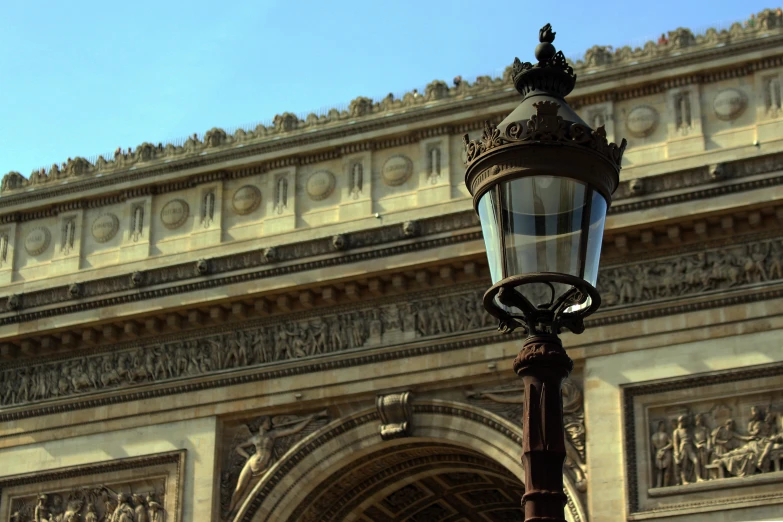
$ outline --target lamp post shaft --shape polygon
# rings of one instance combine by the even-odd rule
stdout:
[[[524,388],[523,451],[522,461],[525,469],[525,492],[523,499],[525,522],[565,522],[564,509],[567,499],[563,487],[563,467],[566,456],[561,385],[573,368],[573,363],[555,334],[529,336],[514,363],[514,371],[523,378]]]

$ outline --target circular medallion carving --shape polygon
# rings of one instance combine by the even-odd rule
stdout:
[[[180,199],[176,199],[170,201],[163,206],[160,217],[163,224],[167,229],[176,229],[183,225],[189,216],[189,207],[186,201]]]
[[[335,176],[330,172],[325,170],[316,172],[309,176],[306,183],[306,190],[311,199],[315,201],[323,200],[331,195],[335,186]]]
[[[252,213],[258,208],[261,202],[261,192],[257,187],[250,185],[245,185],[236,190],[232,198],[232,206],[236,214],[245,215]]]
[[[95,219],[92,225],[92,234],[94,239],[99,243],[104,243],[112,239],[116,234],[119,228],[119,220],[117,216],[110,213],[102,215]]]
[[[387,186],[397,186],[406,182],[412,174],[413,167],[410,159],[405,156],[397,155],[389,158],[384,164],[382,170],[382,177]]]
[[[656,110],[648,106],[640,106],[631,110],[626,119],[626,128],[631,135],[639,138],[649,136],[654,131],[658,121],[658,114]]]
[[[48,248],[51,239],[51,235],[48,229],[44,227],[39,227],[30,231],[25,238],[24,243],[24,247],[27,253],[32,256],[36,256],[42,254]]]
[[[735,119],[744,111],[746,104],[746,98],[743,92],[737,89],[730,88],[721,91],[716,95],[713,101],[713,109],[716,115],[719,119],[727,121]]]

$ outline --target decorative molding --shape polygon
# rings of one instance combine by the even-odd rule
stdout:
[[[123,151],[118,149],[109,161],[100,155],[94,162],[78,157],[63,164],[33,172],[28,180],[16,172],[7,173],[0,188],[6,193],[33,186],[44,186],[67,179],[84,180],[96,174],[134,168],[149,163],[158,164],[162,161],[180,160],[177,165],[166,165],[166,170],[182,168],[184,159],[194,163],[203,155],[226,157],[219,152],[242,148],[253,154],[258,153],[258,145],[280,149],[279,144],[269,144],[269,138],[292,133],[298,135],[313,128],[340,121],[353,124],[357,118],[364,123],[377,123],[379,115],[431,104],[437,102],[452,106],[448,101],[475,98],[477,94],[500,94],[507,87],[511,74],[510,66],[500,78],[480,77],[473,83],[462,81],[450,88],[442,81],[432,82],[421,96],[415,91],[397,99],[391,96],[374,103],[362,97],[353,101],[348,111],[331,110],[326,116],[309,115],[303,120],[289,113],[276,116],[271,127],[260,125],[251,130],[239,129],[232,136],[219,129],[212,129],[201,138],[194,134],[180,145],[143,143],[134,150]],[[638,74],[660,69],[671,69],[673,63],[703,62],[706,57],[746,52],[755,47],[774,47],[780,39],[781,16],[775,11],[766,10],[758,14],[759,23],[746,25],[735,24],[728,30],[709,29],[704,35],[694,36],[688,29],[678,29],[656,44],[652,41],[639,48],[624,47],[613,51],[609,47],[594,46],[585,53],[585,58],[573,64],[575,70],[599,70],[599,74],[583,75],[582,86],[591,85],[615,76],[627,76],[630,69]],[[735,72],[724,71],[666,81],[680,86],[692,82],[707,82],[749,73],[760,69],[777,66],[765,58],[756,63],[735,67]],[[573,106],[586,105],[575,98]],[[358,132],[366,131],[362,125],[356,125]],[[585,98],[584,102],[595,102],[589,98]],[[398,120],[407,116],[395,115]],[[619,98],[621,93],[612,93]]]
[[[96,298],[112,293],[115,297],[81,304],[79,310],[140,301],[161,296],[220,286],[234,282],[242,282],[337,265],[348,264],[372,258],[380,258],[405,252],[415,252],[481,238],[480,232],[476,231],[432,240],[426,240],[378,249],[372,251],[306,262],[291,266],[266,268],[266,265],[334,254],[332,239],[328,237],[275,247],[273,259],[265,255],[263,250],[212,258],[212,273],[217,275],[253,268],[265,269],[260,271],[190,283],[183,286],[147,291],[140,293],[131,286],[126,275],[84,282],[84,298]],[[463,212],[445,216],[421,220],[419,226],[422,235],[432,235],[458,231],[478,227],[479,221],[474,212]],[[396,242],[409,238],[398,224],[372,229],[343,235],[350,247],[356,249]],[[192,268],[192,261],[171,266],[146,270],[146,286],[168,284],[185,281],[195,277]],[[66,285],[24,294],[22,309],[30,309],[67,301]],[[8,324],[69,313],[76,310],[67,306],[12,316],[0,317],[0,324]],[[118,296],[117,293],[131,290],[135,292]],[[4,301],[0,297],[0,309]]]
[[[380,435],[383,440],[389,440],[411,436],[412,432],[412,415],[411,404],[412,394],[408,391],[384,395],[378,395],[376,402],[376,406],[381,420]]]
[[[129,512],[132,520],[141,508],[152,522],[164,521],[171,522],[180,522],[184,489],[184,468],[186,451],[182,450],[172,452],[117,459],[106,462],[95,463],[1,478],[0,489],[4,503],[11,502],[0,507],[14,521],[36,520],[36,511],[42,519],[52,513],[52,520],[70,520],[73,514],[83,515],[85,520],[91,520],[89,513],[112,515],[119,510]],[[131,503],[130,491],[124,491],[135,484],[142,486]],[[94,509],[88,509],[88,503],[94,504]]]
[[[301,447],[294,457],[286,459],[259,491],[256,492],[246,510],[235,522],[250,522],[266,498],[274,498],[271,494],[277,485],[282,483],[295,466],[306,457],[335,438],[369,423],[380,421],[377,410],[345,420],[316,434],[316,438]],[[507,438],[513,443],[521,447],[522,441],[519,434],[492,418],[457,404],[439,403],[417,403],[412,406],[413,413],[427,416],[440,415],[467,419],[480,424],[488,430],[492,430]],[[306,502],[301,502],[288,520],[299,520],[313,504]],[[568,508],[576,522],[584,522],[573,500],[569,497]],[[420,450],[421,442],[394,446],[396,451]],[[377,454],[361,457],[366,460],[354,462],[354,468],[377,458]],[[390,466],[383,466],[385,471],[381,472],[384,476],[394,473]],[[324,516],[323,510],[315,509],[319,515]],[[337,520],[342,510],[334,513]],[[274,506],[269,506],[270,512],[274,512]],[[329,506],[333,509],[339,506]]]
[[[392,351],[373,351],[368,353],[364,350],[325,363],[316,359],[311,363],[302,362],[279,369],[266,368],[262,366],[250,373],[246,371],[239,374],[217,374],[211,379],[174,383],[170,386],[150,389],[141,384],[138,390],[128,389],[107,397],[74,397],[73,402],[63,402],[53,405],[27,405],[18,410],[0,413],[0,423],[8,421],[79,410],[132,401],[145,400],[201,390],[224,388],[229,386],[270,380],[336,369],[367,365],[430,354],[444,353],[478,346],[524,339],[522,333],[498,334],[494,326],[477,329],[473,335],[456,340],[437,342],[433,339],[421,346],[417,341],[406,347],[397,348]],[[760,290],[739,295],[731,295],[637,311],[594,318],[586,321],[586,326],[593,327],[637,321],[653,318],[779,298],[783,297],[783,288],[778,287],[770,290]],[[232,332],[237,329],[232,324],[210,330],[216,332]],[[128,343],[115,349],[132,351],[133,347],[139,348],[139,343]],[[4,371],[13,368],[23,367],[27,363],[17,363],[3,366]],[[162,342],[170,342],[183,336],[171,336]],[[103,351],[110,351],[116,347],[107,347]],[[118,383],[108,382],[113,386]],[[6,383],[5,392],[9,389]],[[479,291],[484,292],[485,286]],[[296,314],[301,318],[303,314]]]

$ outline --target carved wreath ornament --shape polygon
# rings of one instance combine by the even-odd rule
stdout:
[[[584,125],[565,120],[557,114],[560,105],[554,102],[546,101],[533,104],[537,112],[529,120],[508,124],[503,133],[495,126],[486,120],[483,133],[480,139],[471,141],[467,133],[463,137],[466,153],[465,164],[469,164],[482,154],[497,147],[516,142],[563,142],[586,146],[606,157],[619,168],[622,161],[622,156],[627,145],[627,141],[623,139],[620,145],[608,142],[605,126],[600,126],[595,131]]]

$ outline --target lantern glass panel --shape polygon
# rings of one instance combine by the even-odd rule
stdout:
[[[580,257],[580,249],[587,188],[584,184],[568,178],[548,176],[516,178],[499,185],[502,229],[505,252],[504,260],[506,276],[547,272],[565,274],[582,277],[582,261]]]
[[[600,254],[605,224],[605,220],[607,212],[607,203],[603,196],[599,193],[594,191],[592,196],[591,211],[588,238],[585,263],[585,270],[583,279],[595,287],[597,282]]]
[[[481,198],[478,205],[478,210],[488,261],[490,274],[493,284],[503,278],[502,266],[503,262],[501,236],[499,228],[497,206],[497,200],[494,189]]]

